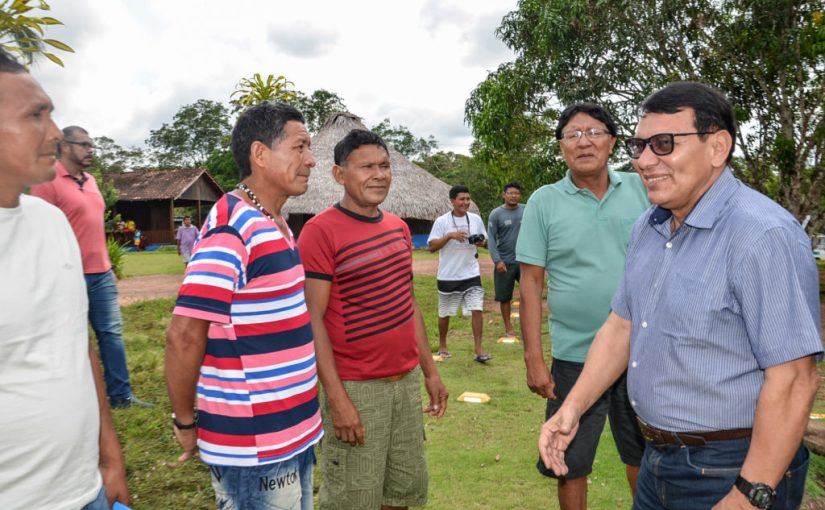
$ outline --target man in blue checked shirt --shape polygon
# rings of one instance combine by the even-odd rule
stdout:
[[[802,441],[818,382],[815,364],[821,355],[818,279],[807,236],[795,218],[777,204],[735,179],[729,167],[736,131],[732,107],[720,92],[699,83],[679,82],[660,89],[643,102],[635,137],[625,141],[626,149],[645,184],[651,202],[656,205],[636,222],[630,241],[625,275],[613,300],[611,314],[596,336],[581,376],[560,410],[542,428],[538,445],[543,462],[556,473],[565,474],[564,452],[578,429],[579,418],[622,372],[628,370],[628,392],[647,442],[638,481],[634,509],[756,508],[797,509],[802,498],[809,454]]]

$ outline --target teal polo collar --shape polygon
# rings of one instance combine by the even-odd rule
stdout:
[[[568,169],[564,177],[561,182],[563,191],[569,194],[578,194],[583,188],[578,188],[572,179],[572,172]],[[619,186],[622,181],[621,175],[617,172],[610,170],[608,170],[609,185],[608,190]]]

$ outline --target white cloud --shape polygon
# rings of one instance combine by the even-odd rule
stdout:
[[[299,3],[238,0],[230,3],[189,0],[54,0],[51,14],[67,26],[50,28],[47,35],[72,45],[77,53],[61,55],[67,67],[61,69],[45,61],[32,71],[55,101],[57,123],[84,125],[94,136],[106,134],[122,145],[139,145],[182,106],[202,98],[226,102],[238,81],[255,73],[284,75],[306,94],[320,87],[340,94],[352,112],[359,115],[371,126],[388,116],[394,124],[404,124],[418,136],[435,135],[443,149],[467,153],[471,139],[469,129],[463,122],[463,105],[473,88],[501,63],[513,57],[493,33],[503,15],[516,7],[516,0],[477,0],[471,3],[454,0],[410,0],[406,2],[309,0]]]

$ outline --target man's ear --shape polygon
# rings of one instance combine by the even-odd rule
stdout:
[[[253,141],[250,147],[250,168],[266,168],[268,165],[269,157],[271,156],[271,152],[270,148],[260,141]]]
[[[733,145],[733,140],[730,132],[721,128],[720,130],[711,135],[712,163],[714,167],[722,167],[726,166],[726,161]]]
[[[344,170],[342,166],[335,164],[332,168],[332,174],[336,182],[342,185],[344,184],[344,178],[343,174]]]

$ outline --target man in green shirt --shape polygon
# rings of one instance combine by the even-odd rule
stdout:
[[[646,190],[637,174],[608,171],[608,160],[616,142],[616,126],[609,114],[597,104],[579,103],[569,107],[561,114],[556,130],[562,154],[569,169],[565,177],[556,183],[543,186],[532,195],[526,206],[516,249],[516,259],[521,263],[520,314],[528,385],[532,391],[547,399],[546,420],[555,413],[580,374],[591,342],[610,311],[610,302],[623,272],[632,223],[649,207]],[[611,428],[633,492],[645,444],[627,396],[624,375],[582,418],[578,435],[568,449],[565,459],[570,470],[564,477],[557,477],[539,461],[537,465],[541,473],[558,479],[558,496],[561,510],[587,508],[587,483],[606,416],[610,416]],[[548,304],[550,311],[550,336],[552,340],[552,369],[548,371],[541,344],[541,296],[546,271],[548,275]]]

